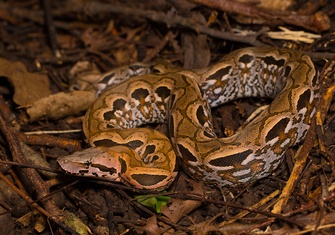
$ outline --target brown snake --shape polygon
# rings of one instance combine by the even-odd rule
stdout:
[[[207,68],[195,71],[174,67],[167,63],[160,63],[150,66],[136,65],[106,74],[101,78],[100,85],[104,87],[107,83],[116,84],[102,93],[87,112],[83,124],[85,135],[92,146],[101,146],[61,158],[57,161],[65,172],[76,175],[98,177],[114,181],[121,181],[137,188],[160,190],[169,186],[176,176],[176,155],[180,157],[183,169],[191,176],[208,184],[222,186],[248,182],[262,178],[272,173],[281,161],[286,150],[304,139],[315,111],[315,103],[318,97],[318,78],[314,66],[309,57],[300,52],[282,49],[260,48],[245,48],[226,55],[222,61]],[[249,123],[234,135],[226,138],[218,138],[213,130],[210,108],[241,97],[269,97],[275,100]],[[158,131],[137,126],[149,123],[164,123],[167,122],[170,140]]]

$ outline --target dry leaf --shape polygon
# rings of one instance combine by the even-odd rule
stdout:
[[[96,31],[92,28],[87,28],[80,37],[86,46],[92,50],[96,50],[96,51],[100,50],[105,49],[110,46],[111,41],[108,34],[101,32]]]
[[[239,0],[247,4],[253,4],[255,8],[264,9],[266,9],[270,11],[283,11],[281,12],[289,11],[289,9],[293,4],[293,0],[270,0],[272,1],[266,0],[261,0],[256,2],[253,0]],[[233,18],[239,22],[245,24],[261,24],[267,21],[261,18],[251,17],[238,14],[236,16],[234,13]]]
[[[49,87],[49,81],[47,76],[43,74],[36,73],[32,73],[28,72],[24,64],[20,62],[14,62],[6,60],[7,59],[0,58],[0,77],[6,77],[10,81],[13,86],[15,91],[13,99],[16,104],[21,105],[27,105],[33,102],[49,95],[50,94]]]
[[[184,52],[184,67],[190,69],[195,69],[207,67],[209,65],[211,54],[207,41],[207,35],[201,34],[182,33],[182,48]],[[202,14],[198,13],[193,13],[192,15],[192,19],[193,19],[200,24],[206,24],[206,21]]]
[[[23,154],[24,154],[26,159],[28,159],[31,165],[38,167],[50,168],[50,165],[45,158],[43,158],[40,154],[36,152],[22,141],[19,141],[20,147],[22,150]],[[57,177],[58,173],[40,170],[39,169],[39,173],[40,173],[48,179],[52,179]]]
[[[16,223],[18,223],[22,225],[23,226],[27,226],[32,223],[33,218],[34,216],[33,212],[29,212],[25,214],[18,219],[17,218]]]
[[[158,227],[157,220],[156,216],[153,216],[147,219],[147,224],[142,228],[145,230],[146,234],[153,235],[161,234],[162,233],[162,229]]]
[[[41,215],[36,219],[34,226],[34,229],[39,233],[41,233],[46,229],[47,225],[46,217],[45,217]]]
[[[79,113],[88,109],[96,98],[94,91],[72,91],[74,92],[64,93],[63,92],[48,96],[35,102],[26,110],[30,118],[30,121],[35,121],[47,117],[47,118],[56,120],[65,117],[72,115],[78,115]]]
[[[101,72],[94,63],[92,63],[88,61],[79,61],[68,71],[67,75],[71,81],[70,90],[89,90],[93,88],[95,86],[93,85],[101,76]]]
[[[82,235],[85,235],[92,234],[92,233],[89,227],[76,216],[72,213],[66,210],[63,211],[64,215],[64,218],[65,222],[69,227],[73,229],[78,233]]]
[[[169,207],[163,206],[162,209],[162,213],[175,223],[177,223],[181,218],[189,213],[201,205],[201,201],[191,200],[183,200],[176,198],[171,198]],[[204,194],[203,187],[202,189],[202,184],[190,179],[186,180],[192,185],[193,189],[192,191],[188,191],[191,193],[202,194]]]
[[[266,0],[260,0],[256,1],[252,0],[240,0],[240,2],[243,2],[247,4],[252,4],[256,6],[257,7],[272,10],[286,11],[287,10],[294,4],[294,1],[292,0],[270,0],[272,1]]]
[[[183,34],[183,39],[184,61],[184,67],[190,69],[197,69],[207,67],[210,61],[210,56],[211,56],[208,44],[207,43],[207,36],[202,34],[197,35],[189,34]]]

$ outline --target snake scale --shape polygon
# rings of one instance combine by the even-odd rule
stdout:
[[[283,49],[261,48],[244,48],[228,54],[219,62],[207,68],[198,70],[188,70],[173,66],[166,62],[148,65],[137,64],[104,74],[98,84],[102,90],[112,85],[101,94],[87,112],[83,124],[84,132],[90,144],[95,147],[57,159],[59,164],[66,173],[83,176],[100,177],[105,180],[120,181],[141,189],[161,190],[169,186],[177,174],[176,154],[180,158],[182,167],[190,176],[207,184],[219,186],[234,185],[259,179],[271,174],[280,163],[286,150],[304,139],[315,111],[315,103],[318,97],[318,76],[311,59],[301,52]],[[235,99],[245,97],[273,97],[272,103],[234,135],[224,138],[217,138],[211,120],[211,108]],[[169,138],[156,130],[138,127],[148,123],[167,123]]]

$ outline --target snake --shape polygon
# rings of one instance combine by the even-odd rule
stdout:
[[[58,163],[63,171],[71,175],[93,177],[110,181],[122,182],[137,189],[160,190],[166,189],[176,178],[180,167],[193,178],[208,185],[220,187],[244,184],[263,178],[273,173],[282,161],[286,151],[304,140],[316,110],[316,105],[319,95],[319,84],[318,75],[311,58],[302,52],[284,49],[250,47],[236,50],[226,55],[218,62],[206,68],[194,70],[181,68],[164,61],[146,64],[139,63],[106,73],[98,80],[99,95],[87,112],[83,120],[83,130],[88,142],[93,147],[58,159]],[[213,127],[210,109],[233,100],[248,97],[267,97],[273,99],[271,103],[234,134],[228,137],[218,137]],[[167,123],[167,136],[147,125],[153,123]]]

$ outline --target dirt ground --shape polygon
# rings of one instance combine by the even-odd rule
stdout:
[[[2,134],[0,143],[0,235],[27,234],[243,234],[335,234],[335,157],[334,142],[335,132],[333,96],[334,92],[335,20],[335,2],[326,0],[236,1],[207,0],[89,1],[72,0],[68,1],[35,0],[23,1],[1,0],[0,6],[0,129]],[[191,178],[179,167],[178,177],[168,189],[160,192],[138,190],[122,184],[66,174],[59,169],[56,159],[88,148],[82,129],[82,122],[85,112],[96,98],[92,84],[105,72],[137,62],[150,63],[164,59],[175,65],[190,69],[204,68],[219,61],[224,55],[237,49],[251,46],[285,48],[304,52],[311,57],[319,73],[320,85],[320,100],[316,106],[317,110],[305,140],[287,151],[281,164],[270,176],[250,183],[228,187],[213,187]],[[245,98],[233,101],[212,109],[214,128],[218,137],[232,136],[258,107],[272,103],[270,99]],[[151,127],[166,132],[166,124]]]

